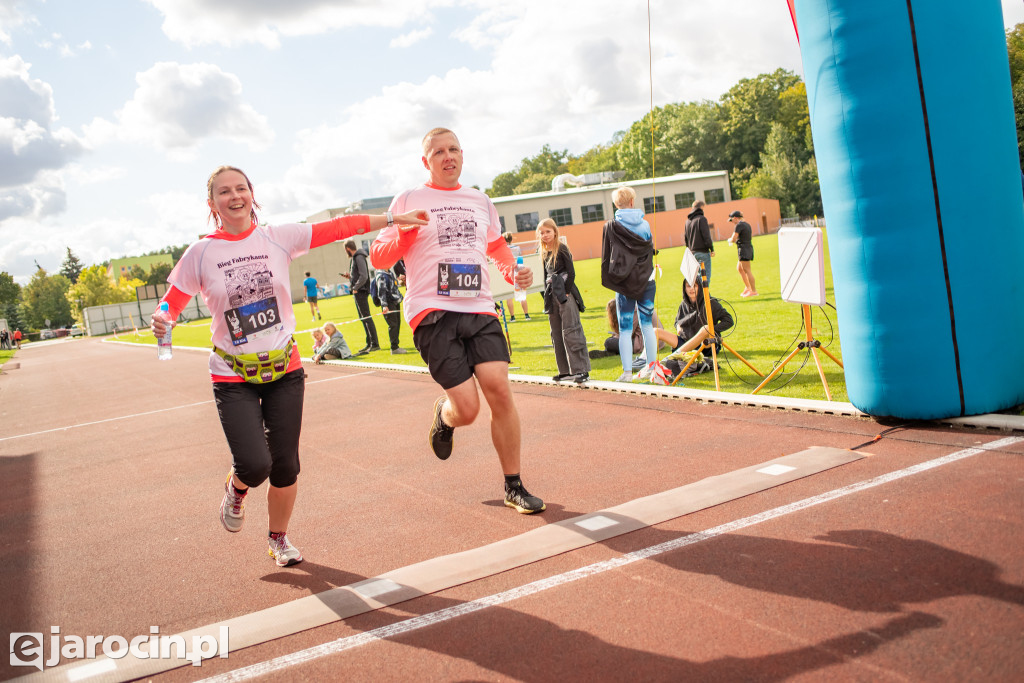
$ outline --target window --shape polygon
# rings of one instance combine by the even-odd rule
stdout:
[[[678,209],[688,209],[692,207],[692,205],[696,198],[694,192],[685,192],[685,193],[674,194],[675,208]]]
[[[572,220],[571,209],[567,208],[560,209],[549,210],[549,217],[555,221],[556,225],[560,227],[565,226],[572,225]]]
[[[715,189],[705,190],[704,194],[706,203],[708,204],[722,202],[724,201],[724,189],[719,188]]]
[[[666,210],[664,196],[657,196],[653,198],[644,198],[644,210],[645,214],[648,214],[656,212],[663,212]]]
[[[535,230],[539,222],[539,216],[538,212],[529,212],[531,213],[516,214],[515,217],[517,231],[520,232]]]
[[[507,231],[505,223],[505,220],[503,216],[499,216],[499,220],[501,228],[501,232],[504,233]]]
[[[595,204],[591,205],[584,205],[581,207],[582,217],[582,222],[586,223],[588,222],[605,221],[604,213],[602,204]]]

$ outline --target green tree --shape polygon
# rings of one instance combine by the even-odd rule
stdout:
[[[0,273],[0,307],[5,307],[10,304],[17,304],[20,298],[21,288],[14,280],[10,274],[5,271]]]
[[[495,177],[492,183],[492,187],[487,189],[485,192],[489,197],[501,197],[510,196],[514,194],[519,181],[515,172],[504,172]]]
[[[20,329],[25,330],[27,329],[21,319],[20,306],[19,302],[15,301],[0,305],[0,316],[6,319],[10,330]]]
[[[757,197],[777,199],[780,203],[780,208],[784,217],[818,215],[822,214],[820,191],[818,184],[816,163],[813,157],[805,163],[800,163],[800,151],[803,146],[789,129],[780,123],[775,123],[771,128],[764,150],[760,157],[761,165],[742,189],[742,197]]]
[[[719,170],[725,168],[725,157],[723,145],[721,117],[723,112],[717,102],[703,101],[666,106],[665,136],[662,144],[665,150],[665,173],[693,172]]]
[[[60,274],[64,275],[72,284],[76,282],[84,266],[68,246],[66,257],[62,264]]]
[[[173,267],[171,264],[163,263],[154,263],[151,267],[145,279],[145,284],[150,285],[165,284]]]
[[[508,196],[514,194],[521,194],[549,189],[551,181],[557,175],[568,172],[568,150],[552,150],[549,144],[545,144],[537,155],[523,159],[517,167],[510,173],[503,173],[496,177],[492,183],[492,187],[486,190],[487,195],[493,197]]]
[[[722,131],[725,141],[725,158],[731,170],[758,164],[761,152],[765,149],[767,139],[773,123],[777,120],[781,107],[781,95],[800,82],[800,78],[791,72],[781,68],[771,73],[761,74],[754,78],[742,79],[720,98],[722,109]]]
[[[62,327],[70,325],[74,321],[70,303],[65,296],[72,284],[66,276],[59,274],[49,276],[44,269],[39,268],[22,291],[23,321],[30,327],[36,329],[44,328],[48,319],[51,327]]]
[[[1006,31],[1007,48],[1009,63],[1018,141],[1019,161],[1022,168],[1024,168],[1024,22]]]
[[[134,289],[128,293],[124,287],[117,286],[109,280],[104,266],[96,265],[83,270],[77,283],[69,288],[66,297],[73,306],[77,315],[79,310],[95,306],[131,301],[135,299]]]
[[[132,279],[143,281],[145,280],[147,276],[146,272],[143,267],[138,264],[134,264],[128,269],[127,278]]]
[[[577,176],[589,173],[595,173],[618,170],[617,150],[625,131],[618,131],[610,143],[596,145],[579,156],[570,156],[567,162],[568,172]]]

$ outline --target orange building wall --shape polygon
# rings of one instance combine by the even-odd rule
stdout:
[[[769,234],[778,231],[781,219],[779,201],[772,199],[748,198],[734,201],[705,205],[704,213],[712,229],[712,239],[717,242],[727,240],[733,233],[733,226],[728,221],[728,215],[735,210],[741,211],[746,221],[751,225],[753,235]],[[575,260],[583,260],[601,257],[602,233],[604,222],[593,222],[560,227],[559,232],[566,240]],[[645,216],[651,226],[656,248],[660,249],[683,246],[686,219],[690,209],[660,212]],[[532,241],[536,239],[535,231],[513,233],[513,243]]]

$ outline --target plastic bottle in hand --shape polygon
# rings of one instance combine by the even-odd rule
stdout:
[[[158,351],[158,360],[170,360],[172,357],[172,327],[169,314],[169,308],[167,302],[161,302],[159,309],[162,312],[166,327],[165,333],[157,339]]]
[[[514,286],[514,297],[516,301],[525,301],[527,297],[527,291],[519,285],[517,281]],[[516,265],[515,272],[518,273],[523,267],[523,259],[521,255],[516,258]]]

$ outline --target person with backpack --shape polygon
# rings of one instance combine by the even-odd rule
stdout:
[[[406,354],[406,350],[400,347],[399,341],[401,318],[401,303],[404,298],[399,288],[398,278],[391,268],[386,269],[378,269],[370,285],[370,295],[375,305],[382,308],[383,316],[388,328],[391,354]]]
[[[657,360],[657,339],[652,322],[656,284],[653,278],[653,257],[655,252],[650,226],[644,218],[644,210],[634,208],[636,193],[630,186],[621,186],[612,192],[612,199],[616,207],[615,218],[605,224],[603,232],[601,274],[602,285],[616,293],[619,330],[632,330],[634,310],[638,312],[648,364],[635,379],[648,380]],[[629,335],[619,334],[619,353],[623,371],[617,381],[630,382],[634,380],[632,372],[632,343]]]

